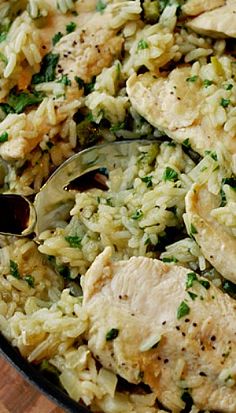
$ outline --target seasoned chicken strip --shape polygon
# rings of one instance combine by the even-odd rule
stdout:
[[[225,0],[188,0],[182,7],[182,11],[187,15],[194,16],[198,15],[206,11],[212,10],[225,4]]]
[[[225,131],[224,125],[225,119],[222,124],[217,124],[211,113],[204,106],[208,104],[204,92],[204,88],[200,80],[193,82],[187,80],[191,78],[191,67],[187,66],[174,69],[167,77],[161,77],[157,78],[150,73],[146,73],[138,76],[135,74],[130,77],[127,82],[127,91],[132,104],[136,111],[154,126],[165,132],[170,137],[180,143],[184,143],[187,139],[193,149],[204,157],[206,150],[216,150],[219,144],[223,145],[231,155],[236,155],[236,140],[234,130]],[[223,109],[220,104],[220,97],[218,97],[219,102],[216,108]]]
[[[97,258],[83,278],[84,304],[89,316],[88,346],[100,363],[132,383],[138,383],[142,381],[150,386],[164,406],[171,409],[172,413],[178,413],[185,407],[181,397],[187,387],[196,406],[200,409],[215,410],[226,413],[236,413],[236,386],[234,378],[236,378],[236,322],[235,301],[204,279],[184,268],[172,265],[167,265],[160,261],[142,257],[132,257],[129,261],[111,262],[111,250],[108,246]]]
[[[186,196],[186,209],[189,222],[193,225],[196,230],[194,237],[201,248],[203,254],[208,261],[226,278],[236,283],[236,238],[231,235],[227,230],[225,226],[221,225],[211,214],[214,209],[219,207],[220,203],[219,197],[210,193],[205,185],[194,184],[192,188]]]
[[[58,53],[60,55],[57,72],[63,74],[67,74],[69,79],[73,81],[75,76],[80,77],[83,81],[87,83],[91,81],[93,77],[101,73],[102,69],[111,65],[114,59],[116,59],[120,55],[123,43],[122,37],[116,35],[115,31],[108,28],[107,29],[100,17],[99,23],[98,21],[90,22],[86,25],[72,33],[62,38],[58,43],[54,49],[54,53]]]
[[[202,34],[217,38],[231,37],[236,38],[236,4],[235,0],[227,1],[227,4],[210,11],[204,13],[190,21],[187,25],[189,27],[193,30],[201,34]]]

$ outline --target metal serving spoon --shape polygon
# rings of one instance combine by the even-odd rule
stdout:
[[[74,203],[76,193],[95,187],[106,190],[107,188],[106,181],[109,171],[115,168],[117,164],[127,163],[127,160],[133,155],[139,153],[139,147],[144,147],[156,142],[151,140],[133,140],[129,141],[116,142],[98,145],[82,151],[74,155],[63,163],[50,177],[35,198],[34,204],[22,195],[5,193],[0,195],[0,234],[22,236],[26,236],[32,233],[38,235],[45,230],[50,229],[54,229],[59,226],[64,226]]]

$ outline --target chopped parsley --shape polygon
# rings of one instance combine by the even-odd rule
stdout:
[[[113,328],[107,332],[106,337],[106,341],[111,341],[118,337],[119,331],[118,329],[114,328]]]
[[[188,82],[192,82],[191,83],[197,82],[196,81],[198,78],[198,76],[196,75],[189,77],[185,80]]]
[[[192,292],[188,291],[188,293],[190,297],[193,301],[198,297],[198,295]]]
[[[94,90],[94,88],[96,81],[96,77],[92,77],[94,78],[90,81],[92,82],[86,83],[84,83],[84,91],[85,95],[89,94],[90,93]]]
[[[187,148],[190,149],[191,148],[191,144],[190,143],[189,138],[187,138],[183,141],[182,145]]]
[[[70,247],[75,248],[81,248],[81,245],[82,237],[76,236],[67,236],[66,235],[65,240],[69,243]]]
[[[18,279],[22,278],[20,276],[20,275],[18,267],[18,265],[15,261],[11,260],[10,261],[10,274],[14,277]]]
[[[193,285],[194,281],[198,281],[198,279],[196,273],[192,272],[191,272],[187,274],[186,289],[191,288]]]
[[[35,280],[34,277],[30,276],[32,275],[28,275],[23,278],[28,284],[31,288],[34,288],[35,284]]]
[[[218,154],[214,151],[211,151],[207,150],[205,151],[205,155],[209,155],[213,160],[217,161],[218,160],[217,155]]]
[[[190,235],[193,235],[198,233],[198,232],[194,225],[191,223],[190,226]]]
[[[230,101],[229,99],[222,98],[220,102],[220,104],[223,108],[227,108],[231,102]]]
[[[205,280],[199,280],[199,282],[204,288],[208,290],[210,287],[210,285],[209,281]]]
[[[33,76],[32,80],[32,84],[38,84],[40,83],[54,81],[56,76],[56,67],[58,63],[59,59],[59,54],[47,53],[49,54],[45,55],[42,61],[40,72],[34,75]]]
[[[107,6],[102,0],[98,0],[96,4],[96,11],[100,12],[102,15],[104,11]]]
[[[0,136],[0,143],[6,142],[8,139],[8,132],[4,131],[6,132],[3,132]]]
[[[176,181],[178,178],[178,173],[173,169],[169,167],[166,167],[166,168],[163,174],[162,179],[165,181]]]
[[[204,79],[203,82],[204,87],[206,88],[212,85],[213,83],[214,82],[208,79]]]
[[[231,90],[233,88],[233,84],[225,84],[224,87],[225,90]]]
[[[60,275],[65,279],[71,279],[71,275],[69,267],[65,265],[58,265],[60,266],[56,266],[56,268]]]
[[[69,86],[71,85],[71,81],[66,74],[65,75],[61,75],[63,76],[57,81],[57,83],[61,83],[65,85],[65,86]]]
[[[80,89],[84,88],[85,84],[84,80],[77,76],[74,77],[76,78],[74,78],[77,83],[79,87],[79,89]]]
[[[2,32],[0,35],[0,43],[6,40],[7,36],[7,32]]]
[[[8,62],[8,60],[5,55],[1,52],[0,53],[0,59],[6,66]]]
[[[8,105],[11,107],[12,111],[18,114],[22,113],[26,107],[37,104],[42,102],[43,98],[43,94],[38,92],[32,92],[34,93],[26,92],[17,92],[15,88],[13,89],[12,89],[7,100]]]
[[[53,36],[52,41],[53,46],[55,46],[60,40],[63,36],[64,35],[60,32],[58,32]]]
[[[136,212],[131,215],[131,219],[136,220],[138,220],[142,218],[143,216],[143,211],[140,209],[139,208]]]
[[[141,39],[138,43],[137,50],[143,50],[148,48],[148,43],[143,39]]]
[[[11,113],[14,113],[14,110],[6,103],[0,103],[0,109],[7,115]]]
[[[178,259],[176,257],[172,256],[170,257],[166,257],[162,258],[162,261],[166,263],[173,263],[171,262],[176,263],[178,262]]]
[[[75,32],[76,27],[76,23],[72,21],[70,23],[66,25],[66,30],[67,34],[72,33],[74,30]]]
[[[112,132],[116,132],[120,130],[125,128],[125,122],[119,122],[115,124],[114,124],[110,127],[110,131]]]
[[[146,183],[147,188],[148,188],[152,187],[153,183],[152,182],[152,178],[154,177],[150,176],[146,176],[141,178],[142,182]]]
[[[189,314],[190,312],[190,308],[186,302],[184,301],[182,301],[177,310],[177,319],[179,319]]]

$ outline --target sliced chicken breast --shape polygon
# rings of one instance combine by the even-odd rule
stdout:
[[[204,279],[184,268],[143,257],[132,257],[129,261],[111,262],[111,250],[108,246],[97,258],[83,278],[84,304],[89,317],[88,346],[102,365],[118,374],[129,382],[137,384],[142,381],[151,387],[163,405],[174,413],[178,413],[185,407],[182,397],[186,387],[198,409],[214,410],[226,413],[235,413],[236,409],[236,308],[235,301]]]
[[[186,209],[189,223],[194,227],[194,237],[199,245],[205,258],[226,278],[236,283],[236,238],[228,231],[226,227],[218,222],[211,213],[214,209],[219,207],[220,203],[220,197],[214,195],[209,192],[206,185],[194,184],[192,188],[186,196]]]
[[[204,94],[204,87],[200,81],[188,81],[191,77],[191,66],[184,66],[173,70],[167,77],[156,77],[150,73],[139,75],[134,74],[127,80],[127,91],[131,102],[136,111],[154,126],[163,131],[170,137],[179,143],[182,143],[188,140],[194,150],[204,157],[206,150],[216,150],[219,144],[224,146],[231,155],[236,155],[236,140],[234,130],[225,131],[224,126],[225,119],[222,124],[217,124],[213,115],[205,108],[206,102],[206,97]],[[223,109],[220,104],[220,98],[217,108]]]
[[[204,13],[187,23],[187,26],[193,30],[201,34],[206,35],[217,38],[231,37],[236,38],[236,4],[235,0],[231,0],[224,5],[215,9]]]
[[[206,11],[208,11],[219,7],[225,4],[225,0],[188,0],[182,7],[182,11],[187,15],[192,16],[196,16]]]

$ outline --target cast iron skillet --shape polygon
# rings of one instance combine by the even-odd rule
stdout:
[[[15,349],[0,333],[0,353],[17,371],[21,373],[27,381],[35,386],[43,393],[55,403],[69,413],[90,413],[89,410],[80,404],[74,401],[61,389],[48,380],[44,375],[22,357],[17,349]]]

